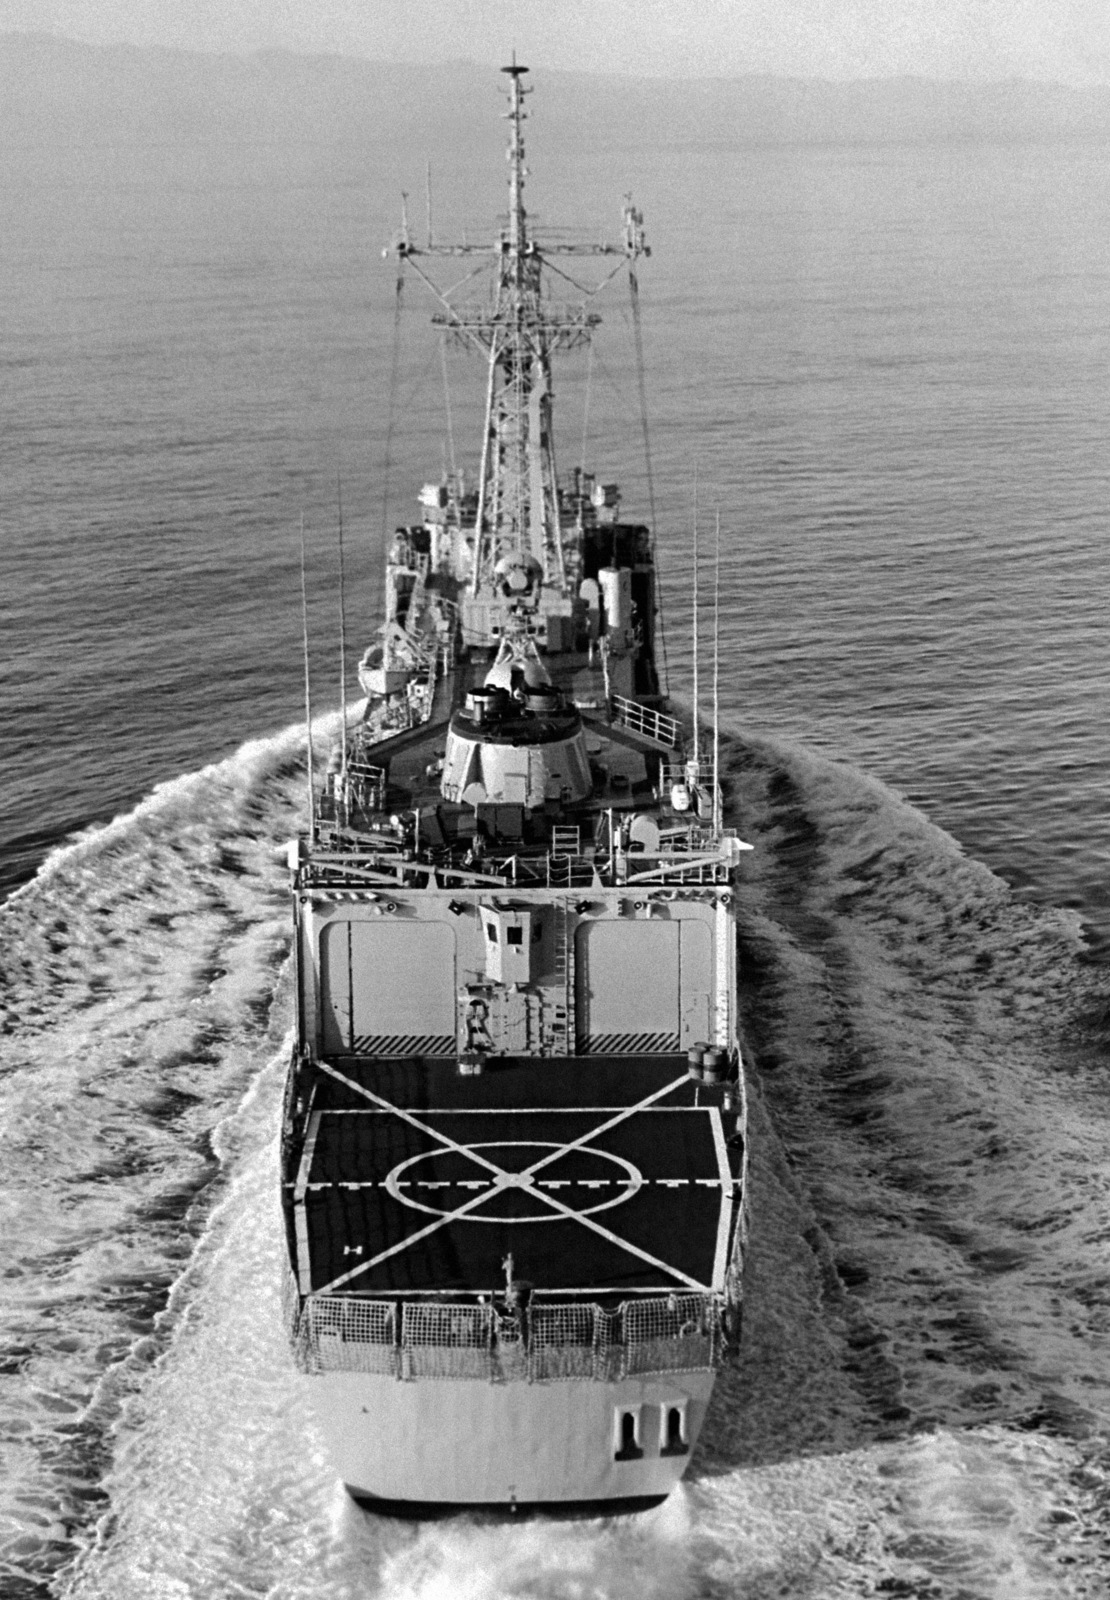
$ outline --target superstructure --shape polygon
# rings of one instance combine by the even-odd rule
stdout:
[[[458,1507],[638,1507],[660,1500],[682,1475],[705,1413],[716,1369],[738,1337],[747,1200],[744,1090],[736,1015],[734,873],[743,845],[723,823],[720,785],[662,699],[655,661],[656,573],[650,530],[623,516],[618,488],[580,470],[563,479],[556,472],[552,358],[593,338],[592,294],[572,305],[550,296],[554,255],[585,254],[632,278],[646,249],[641,216],[628,202],[618,245],[543,244],[530,227],[524,201],[525,68],[513,64],[510,76],[508,219],[492,245],[416,246],[404,228],[394,251],[437,295],[439,326],[486,361],[486,406],[475,477],[450,472],[420,493],[421,519],[397,531],[387,555],[384,625],[359,667],[366,712],[340,746],[313,808],[311,834],[292,848],[299,1013],[283,1131],[283,1193],[288,1245],[287,1309],[291,1338],[344,1484],[363,1505],[412,1515]],[[438,289],[432,258],[486,252],[491,263],[491,294],[476,305]]]

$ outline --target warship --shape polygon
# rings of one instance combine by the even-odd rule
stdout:
[[[583,470],[556,473],[552,358],[588,345],[599,322],[592,296],[619,273],[627,275],[638,325],[637,262],[648,254],[642,216],[627,197],[617,244],[545,243],[524,208],[525,71],[514,60],[508,83],[508,213],[491,244],[415,244],[405,223],[391,249],[436,295],[438,328],[485,360],[485,414],[476,473],[448,471],[420,492],[418,521],[397,529],[387,553],[383,626],[358,668],[365,701],[314,788],[310,747],[311,831],[290,846],[298,1015],[283,1118],[282,1190],[288,1257],[284,1302],[291,1345],[343,1484],[358,1503],[385,1514],[422,1516],[477,1509],[575,1513],[641,1509],[664,1499],[689,1463],[718,1369],[738,1343],[748,1207],[745,1089],[736,1010],[735,874],[744,844],[724,823],[715,736],[669,711],[656,666],[658,597],[652,531],[623,515],[619,487]],[[434,257],[483,257],[489,294],[477,303],[436,285]],[[560,257],[599,257],[601,281],[570,304],[551,293],[573,283]]]

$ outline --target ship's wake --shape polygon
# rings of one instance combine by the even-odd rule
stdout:
[[[131,813],[58,849],[1,911],[4,1012],[0,1037],[0,1095],[5,1131],[4,1216],[6,1269],[0,1281],[0,1362],[3,1370],[0,1589],[29,1595],[74,1549],[107,1507],[103,1478],[113,1455],[111,1434],[127,1396],[142,1390],[172,1328],[171,1304],[234,1155],[222,1127],[274,1048],[270,1009],[289,943],[285,875],[275,844],[301,826],[305,739],[301,729],[249,744],[230,759],[163,785]]]
[[[276,848],[302,821],[304,735],[292,731],[161,789],[134,812],[63,850],[3,909],[8,1006],[3,1040],[8,1272],[0,1281],[4,1351],[1,1591],[136,1600],[143,1596],[585,1596],[1096,1595],[1110,1548],[1110,1299],[1104,972],[1086,963],[1075,919],[1029,907],[890,791],[851,770],[777,743],[729,737],[724,755],[734,821],[758,849],[746,860],[741,934],[749,1049],[753,1063],[753,1234],[742,1362],[723,1376],[688,1480],[666,1505],[642,1518],[512,1526],[469,1518],[420,1527],[366,1518],[338,1492],[283,1345],[278,1296],[281,1242],[275,1195],[276,1137],[288,1013],[286,876]]]

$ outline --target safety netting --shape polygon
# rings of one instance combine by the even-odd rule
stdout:
[[[627,1353],[627,1372],[632,1373],[702,1369],[716,1364],[720,1339],[720,1313],[707,1296],[695,1294],[676,1295],[626,1303],[622,1308],[623,1332],[622,1342]]]
[[[590,1304],[569,1304],[556,1307],[541,1306],[531,1310],[530,1353],[534,1379],[552,1381],[594,1377],[598,1307]]]
[[[466,1305],[406,1303],[403,1309],[401,1337],[404,1376],[409,1377],[488,1377],[493,1338],[494,1312],[490,1305]]]
[[[306,1337],[321,1371],[361,1371],[393,1375],[397,1372],[396,1341],[397,1306],[389,1302],[378,1302],[353,1298],[328,1297],[308,1300],[305,1305]]]
[[[284,1287],[287,1324],[297,1365],[305,1372],[355,1371],[403,1378],[480,1378],[489,1381],[551,1382],[581,1380],[617,1382],[628,1375],[703,1370],[718,1366],[725,1350],[722,1325],[723,1302],[719,1296],[687,1293],[625,1301],[613,1309],[583,1302],[553,1303],[534,1300],[528,1308],[502,1309],[491,1303],[413,1302],[377,1301],[351,1296],[309,1296],[301,1304],[292,1278]]]

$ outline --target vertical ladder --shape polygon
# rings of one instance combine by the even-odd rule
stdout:
[[[556,991],[562,998],[556,1002],[555,1011],[556,1020],[563,1026],[553,1034],[553,1054],[570,1055],[575,1054],[575,984],[573,938],[573,928],[566,898],[561,896],[555,900],[555,959]]]

